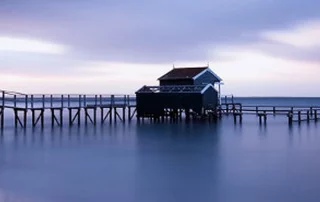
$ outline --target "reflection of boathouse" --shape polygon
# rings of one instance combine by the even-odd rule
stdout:
[[[208,67],[193,67],[191,68],[175,68],[170,71],[158,79],[160,83],[160,86],[144,86],[136,92],[137,112],[137,117],[162,117],[166,115],[168,111],[178,112],[183,110],[187,116],[191,112],[201,115],[208,110],[215,111],[220,99],[220,86],[222,79],[218,76]],[[215,89],[215,84],[218,84],[218,90]]]

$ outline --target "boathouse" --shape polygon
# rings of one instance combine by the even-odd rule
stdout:
[[[182,68],[174,68],[170,71],[159,78],[159,86],[144,86],[136,92],[137,112],[137,117],[159,117],[167,115],[168,111],[172,112],[173,111],[179,112],[183,111],[187,114],[191,112],[201,115],[207,110],[215,110],[219,103],[220,97],[220,85],[223,80],[208,67],[184,67]],[[217,85],[217,90],[214,86]]]

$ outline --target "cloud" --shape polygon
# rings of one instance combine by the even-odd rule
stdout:
[[[316,48],[320,48],[320,20],[313,20],[315,21],[310,21],[302,22],[292,27],[288,28],[284,30],[268,31],[261,33],[262,38],[263,38],[270,41],[292,46],[306,50]]]
[[[274,57],[271,55],[257,49],[245,47],[228,47],[227,49],[221,50],[220,54],[224,57],[233,58],[228,61],[220,61],[212,62],[211,65],[215,71],[219,75],[223,78],[225,84],[223,87],[223,94],[234,94],[237,96],[267,96],[313,96],[318,95],[320,91],[316,84],[318,81],[318,76],[320,73],[319,63],[307,61],[299,61],[291,59]]]
[[[9,89],[27,91],[34,89],[59,92],[59,90],[78,92],[109,92],[113,91],[131,93],[144,84],[156,84],[156,78],[172,68],[172,62],[177,66],[206,64],[209,60],[212,67],[225,81],[226,92],[242,95],[280,94],[284,92],[294,95],[304,95],[320,91],[314,88],[319,72],[319,47],[317,39],[320,15],[318,11],[320,0],[305,0],[302,5],[300,0],[285,0],[281,1],[267,0],[218,0],[214,1],[204,0],[195,1],[189,0],[135,1],[91,0],[50,1],[34,0],[25,1],[19,0],[2,0],[0,8],[0,35],[9,36],[15,39],[31,39],[70,48],[65,54],[41,54],[29,52],[0,52],[0,69],[3,77],[10,76],[0,84]]]
[[[0,36],[0,51],[24,52],[50,54],[63,54],[67,52],[67,48],[66,47],[61,45],[55,44],[49,42],[30,39],[20,38],[8,37],[4,36]]]
[[[156,63],[168,63],[181,60],[208,60],[211,46],[234,45],[241,45],[261,40],[258,34],[263,30],[277,29],[296,22],[314,17],[319,17],[318,7],[320,7],[320,2],[316,0],[306,0],[301,7],[301,0],[286,0],[282,1],[266,0],[262,1],[256,0],[245,0],[241,1],[229,0],[219,0],[215,1],[201,0],[195,2],[190,0],[160,1],[147,1],[139,0],[134,2],[126,0],[120,1],[103,0],[83,1],[43,1],[37,0],[23,1],[13,0],[3,2],[0,11],[0,32],[15,36],[23,35],[29,37],[44,39],[57,43],[70,45],[74,50],[74,57],[83,58],[90,60],[101,60],[117,62]]]

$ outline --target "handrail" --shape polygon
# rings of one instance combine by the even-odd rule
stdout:
[[[85,107],[92,104],[99,105],[111,104],[112,105],[134,105],[136,100],[134,95],[128,95],[124,94],[120,95],[102,95],[94,94],[90,95],[80,94],[75,95],[65,94],[46,94],[48,95],[42,94],[37,95],[33,94],[9,94],[5,91],[1,91],[2,96],[0,96],[0,106],[7,108],[14,108],[19,107],[17,108],[31,109],[35,107],[47,108],[58,107],[64,108],[73,107]]]
[[[5,94],[12,95],[28,95],[20,92],[12,91],[4,90],[0,89],[0,92],[3,93],[4,91]]]
[[[231,99],[231,104],[235,103],[234,102],[234,95],[232,94],[228,95],[223,95],[219,98],[222,99],[224,102],[221,101],[221,104],[225,103],[223,104],[228,104],[228,100]]]

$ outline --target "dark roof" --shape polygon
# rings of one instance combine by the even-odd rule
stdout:
[[[164,75],[159,78],[158,80],[166,80],[183,79],[191,79],[195,76],[202,72],[203,71],[209,67],[185,67],[183,68],[175,68],[170,71]]]
[[[145,93],[186,93],[200,93],[202,94],[210,87],[214,89],[214,87],[210,84],[206,84],[208,85],[189,85],[171,86],[144,86],[137,91],[136,94]]]

